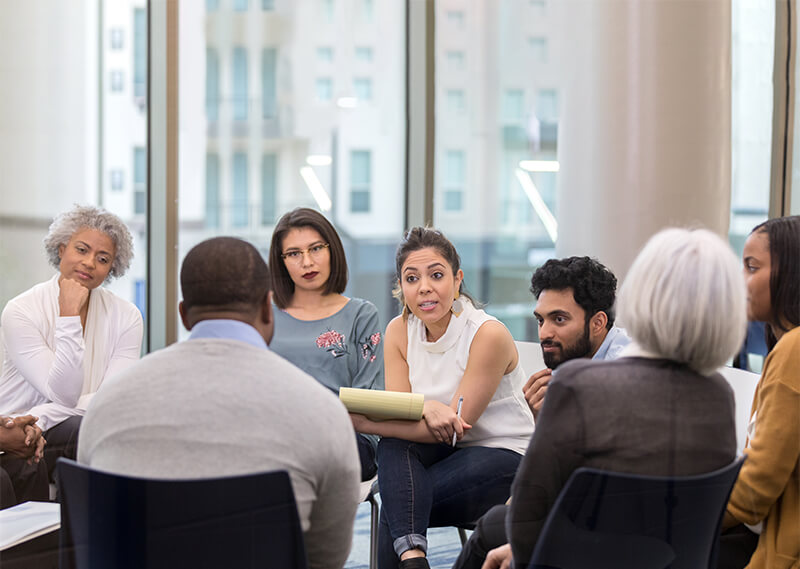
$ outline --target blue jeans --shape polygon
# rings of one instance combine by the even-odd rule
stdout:
[[[364,481],[369,480],[377,473],[376,455],[376,451],[371,441],[359,433],[356,433],[356,438],[360,462],[361,468],[361,480]]]
[[[427,552],[426,528],[475,523],[491,506],[503,503],[508,499],[512,482],[522,456],[510,450],[485,447],[454,448],[443,444],[426,444],[391,438],[382,438],[378,446],[378,477],[382,506],[381,505],[378,560],[380,569],[397,568],[400,554],[415,547]]]

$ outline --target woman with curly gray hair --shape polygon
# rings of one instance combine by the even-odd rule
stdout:
[[[131,235],[119,217],[101,208],[79,205],[55,218],[44,241],[49,261],[59,272],[47,281],[37,285],[8,302],[1,316],[5,354],[0,381],[0,415],[35,415],[46,439],[45,457],[51,476],[58,456],[74,457],[80,420],[89,401],[105,379],[134,362],[140,355],[143,327],[141,314],[133,304],[118,297],[99,285],[125,273],[133,256]]]

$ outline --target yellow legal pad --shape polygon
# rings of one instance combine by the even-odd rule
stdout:
[[[339,391],[339,397],[349,412],[365,415],[373,420],[403,419],[408,420],[421,420],[423,412],[424,395],[412,393],[341,387]]]

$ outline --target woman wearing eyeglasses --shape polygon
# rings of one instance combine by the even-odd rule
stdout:
[[[307,208],[297,208],[283,215],[277,223],[272,236],[269,259],[274,301],[279,309],[275,311],[276,332],[269,348],[309,374],[338,395],[339,387],[384,389],[382,336],[377,309],[370,301],[343,296],[348,278],[347,263],[342,243],[333,226],[320,212]],[[376,458],[377,436],[356,433],[363,480],[371,479],[377,471]]]

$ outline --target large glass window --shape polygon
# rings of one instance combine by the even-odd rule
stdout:
[[[453,240],[461,254],[466,286],[481,301],[487,303],[486,311],[503,320],[516,339],[536,340],[536,326],[532,314],[533,298],[528,291],[531,273],[539,264],[555,254],[553,237],[557,174],[557,140],[559,68],[555,26],[544,9],[508,0],[480,3],[440,1],[436,3],[436,58],[443,63],[436,67],[436,81],[442,96],[436,103],[434,224]],[[464,34],[467,24],[478,18],[482,23]]]
[[[232,75],[232,79],[233,119],[239,121],[247,120],[248,114],[248,81],[247,52],[245,48],[236,46],[233,50]]]
[[[249,1],[247,14],[236,12],[234,1],[204,2],[180,0],[180,57],[179,260],[196,243],[213,235],[226,234],[248,239],[266,256],[274,224],[283,213],[300,206],[316,208],[330,218],[342,237],[349,264],[350,279],[346,295],[369,299],[378,306],[384,326],[398,310],[390,291],[394,249],[402,235],[405,203],[405,6],[403,2],[367,2],[363,0],[337,0]],[[179,324],[179,338],[187,335]]]
[[[248,189],[248,165],[247,154],[240,152],[236,152],[233,156],[233,189],[231,219],[231,225],[237,228],[246,227],[248,224],[248,212],[249,208]]]
[[[134,86],[134,96],[138,98],[145,99],[147,88],[146,82],[147,74],[147,29],[146,10],[143,8],[138,8],[134,10],[134,62],[133,66]]]
[[[740,253],[746,237],[754,226],[768,217],[771,178],[773,101],[773,72],[775,29],[775,3],[770,0],[732,0],[732,78],[731,95],[732,123],[731,136],[732,164],[731,212],[729,238],[733,247]]]
[[[147,160],[146,149],[142,147],[138,147],[134,149],[134,166],[133,170],[134,174],[134,214],[142,214],[146,213],[146,198],[147,176]]]
[[[220,97],[219,70],[220,65],[218,53],[215,49],[210,47],[206,49],[206,74],[205,91],[206,117],[209,122],[217,121],[219,117],[219,101]]]
[[[142,284],[146,275],[146,128],[147,114],[145,99],[147,16],[145,0],[103,0],[99,2],[50,2],[45,0],[5,3],[0,28],[0,91],[5,104],[0,105],[0,171],[2,175],[0,211],[0,310],[8,300],[54,274],[55,269],[47,262],[42,243],[53,217],[77,204],[99,205],[120,216],[130,229],[134,242],[134,260],[126,275],[103,286],[145,310]]]
[[[277,94],[276,81],[277,57],[277,50],[274,48],[265,48],[262,52],[262,110],[264,119],[275,117],[277,112],[277,102],[276,98]]]
[[[369,211],[370,207],[371,167],[371,155],[370,151],[362,150],[353,150],[351,156],[351,211],[361,213]]]

